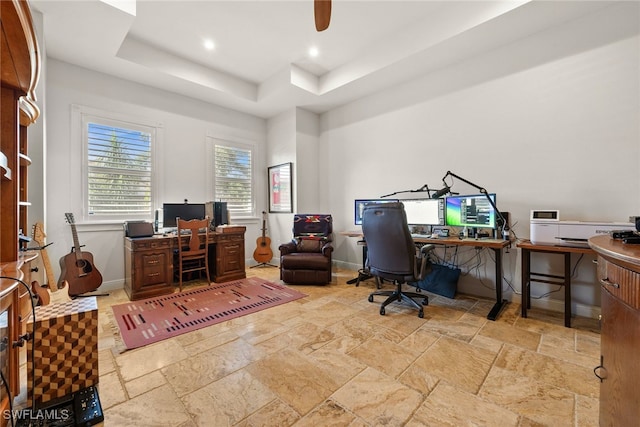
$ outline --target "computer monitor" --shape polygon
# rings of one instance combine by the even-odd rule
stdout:
[[[204,219],[206,215],[205,212],[205,204],[183,203],[163,203],[163,222],[162,226],[165,228],[177,228],[176,217],[186,220],[199,219]]]
[[[362,217],[364,206],[368,203],[382,203],[397,202],[399,199],[388,199],[356,199],[354,202],[354,219],[355,225],[362,225],[362,221],[363,215]]]
[[[462,227],[487,228],[496,229],[496,212],[484,193],[474,195],[465,195],[451,196],[446,198],[446,226]],[[495,206],[496,194],[489,194]]]
[[[399,200],[403,203],[407,219],[407,223],[410,225],[420,225],[433,226],[444,225],[444,199],[411,199]]]

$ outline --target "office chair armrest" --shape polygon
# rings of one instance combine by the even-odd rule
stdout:
[[[331,256],[333,249],[333,247],[331,243],[328,243],[324,245],[321,250],[323,255],[329,257]]]
[[[434,250],[435,246],[431,244],[429,244],[421,247],[419,251],[416,251],[416,261],[414,265],[414,276],[419,280],[423,279],[427,273],[428,274],[431,271],[429,258],[428,256],[431,251]]]
[[[295,241],[291,241],[280,245],[279,250],[281,254],[281,256],[284,255],[292,253],[297,252],[297,245]]]
[[[427,244],[425,245],[424,245],[420,248],[420,252],[424,258],[425,257],[428,256],[429,253],[435,249],[435,245],[431,244]]]

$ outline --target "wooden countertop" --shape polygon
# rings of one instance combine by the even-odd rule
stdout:
[[[637,272],[640,272],[640,245],[636,244],[626,244],[622,242],[622,240],[613,239],[607,235],[601,235],[599,236],[595,236],[589,239],[589,244],[592,249],[605,258],[614,263]]]
[[[534,251],[555,252],[560,253],[574,253],[593,254],[593,249],[589,247],[566,246],[558,245],[545,245],[535,244],[528,240],[519,240],[516,246],[519,248],[526,249]]]

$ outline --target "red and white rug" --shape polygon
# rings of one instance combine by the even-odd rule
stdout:
[[[306,295],[282,285],[259,278],[253,277],[239,280],[211,285],[178,293],[111,306],[119,329],[121,337],[127,349],[133,349],[188,332],[305,297]]]

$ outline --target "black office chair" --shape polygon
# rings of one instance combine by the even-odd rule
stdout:
[[[362,227],[368,250],[367,264],[371,275],[393,282],[396,286],[395,290],[377,291],[370,294],[368,299],[371,303],[376,295],[389,296],[382,304],[380,308],[380,314],[385,315],[385,306],[395,301],[403,301],[418,309],[420,318],[424,317],[423,306],[428,305],[428,297],[423,294],[402,291],[402,284],[420,281],[429,270],[428,253],[434,249],[434,245],[424,245],[420,250],[416,248],[410,233],[403,204],[399,202],[390,203],[370,204],[366,205],[363,211],[363,220]],[[422,305],[417,302],[412,298],[422,299]]]

